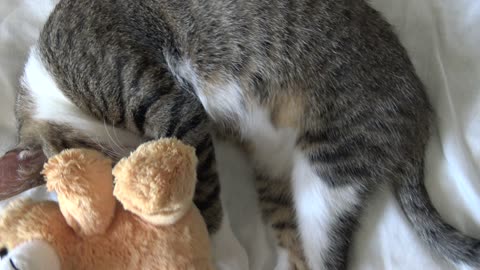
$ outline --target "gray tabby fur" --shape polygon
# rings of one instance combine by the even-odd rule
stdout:
[[[358,224],[358,218],[374,189],[386,181],[394,185],[398,200],[417,233],[437,253],[456,263],[464,263],[480,267],[480,241],[464,235],[442,221],[429,199],[423,183],[424,154],[432,118],[432,112],[422,85],[406,53],[388,23],[362,0],[103,0],[64,0],[58,4],[42,31],[38,45],[43,62],[63,92],[83,111],[112,125],[140,135],[145,140],[168,136],[176,136],[196,147],[200,157],[199,186],[196,199],[212,233],[219,225],[221,207],[218,201],[219,187],[210,135],[213,128],[224,137],[237,139],[250,154],[256,151],[251,139],[243,134],[240,116],[234,113],[222,113],[218,107],[206,107],[206,112],[196,97],[204,98],[203,105],[224,94],[221,87],[213,87],[234,81],[241,87],[242,108],[255,104],[268,111],[274,128],[289,128],[297,131],[295,149],[303,153],[318,176],[333,190],[350,186],[361,200],[339,216],[332,218],[332,228],[328,233],[331,244],[326,254],[322,254],[322,269],[345,269],[352,234]],[[313,268],[316,258],[307,258],[299,236],[289,178],[282,181],[273,177],[257,166],[257,189],[265,220],[274,228],[279,246],[289,250],[290,267],[297,269]],[[31,120],[28,90],[24,90],[18,95],[17,114],[19,122],[20,148],[33,149],[40,147],[47,156],[71,146],[99,147],[66,126]]]

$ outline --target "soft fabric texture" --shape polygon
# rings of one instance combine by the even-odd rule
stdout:
[[[178,212],[181,216],[188,210],[193,199],[196,180],[196,171],[197,159],[194,154],[194,148],[181,143],[177,140],[162,140],[162,144],[155,141],[145,143],[132,153],[128,159],[122,159],[115,167],[113,171],[116,181],[114,195],[123,202],[124,207],[128,210],[144,217],[151,218],[159,215],[157,224],[174,222]],[[195,180],[192,184],[192,179]]]
[[[54,270],[61,270],[60,260],[55,250],[46,242],[42,240],[33,240],[20,244],[15,250],[11,252],[5,257],[0,261],[0,269],[5,270],[27,269],[32,270],[41,270],[45,269]]]
[[[431,101],[437,113],[437,131],[432,139],[427,153],[426,176],[427,189],[435,205],[446,221],[465,233],[480,238],[480,181],[480,75],[480,26],[480,3],[476,0],[371,0],[372,5],[383,13],[392,24],[409,53],[421,78],[425,84]],[[433,256],[413,232],[389,189],[386,187],[378,192],[364,216],[362,227],[356,236],[351,258],[351,269],[390,269],[394,270],[427,269],[469,269],[465,267],[455,267]],[[52,0],[2,0],[0,4],[0,135],[0,148],[5,151],[14,145],[15,124],[13,116],[14,93],[28,49],[38,34],[41,26],[52,6]],[[268,232],[262,224],[256,203],[250,166],[244,157],[231,145],[220,143],[217,152],[224,200],[234,231],[248,252],[251,269],[259,270],[272,269],[275,261],[275,252]],[[37,200],[52,197],[43,187],[22,194]]]
[[[89,150],[85,150],[69,149],[58,155],[51,158],[44,167],[43,173],[48,180],[46,185],[48,190],[56,193],[61,211],[68,225],[73,228],[76,233],[83,236],[96,235],[103,234],[109,227],[114,215],[116,201],[112,195],[113,191],[113,179],[111,170],[112,162],[97,151]]]
[[[149,269],[168,270],[172,269],[213,270],[213,265],[207,228],[199,210],[193,205],[193,192],[196,181],[196,158],[194,149],[175,139],[161,139],[141,146],[128,157],[121,160],[114,168],[117,183],[115,195],[122,194],[116,203],[113,191],[113,182],[111,162],[108,158],[93,150],[77,149],[66,150],[51,158],[45,166],[44,173],[49,190],[56,192],[58,196],[58,204],[52,201],[38,202],[20,200],[12,202],[0,218],[0,248],[6,248],[18,256],[7,254],[7,258],[2,258],[3,270],[10,269],[4,261],[9,259],[15,265],[23,259],[30,264],[40,263],[34,246],[27,244],[32,241],[44,241],[47,245],[46,250],[38,247],[38,251],[48,255],[51,246],[55,252],[63,270],[112,269]],[[148,200],[140,200],[132,204],[132,198],[142,197],[147,190]],[[27,265],[19,269],[31,270],[44,265]],[[159,201],[163,203],[157,205],[154,213],[148,205]],[[54,256],[48,256],[50,264],[55,263]],[[17,249],[23,250],[31,256],[30,260],[24,253],[20,253]],[[123,209],[127,205],[134,210],[130,211]],[[153,215],[155,223],[149,222]]]

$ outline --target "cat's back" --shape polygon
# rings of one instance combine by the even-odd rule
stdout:
[[[287,85],[298,93],[303,93],[304,98],[316,102],[334,97],[330,93],[333,89],[354,101],[366,95],[374,99],[382,95],[390,95],[406,102],[414,95],[420,107],[426,102],[422,87],[405,50],[387,22],[363,0],[187,0],[183,1],[165,0],[135,1],[131,0],[89,1],[62,0],[58,5],[46,25],[40,39],[40,45],[44,59],[62,89],[73,100],[85,100],[78,105],[92,111],[87,105],[107,103],[101,97],[115,97],[121,92],[126,92],[126,101],[134,98],[133,92],[146,89],[139,81],[144,78],[152,88],[172,88],[178,75],[195,84],[193,78],[209,82],[237,79],[241,84],[263,90],[267,96]],[[111,122],[122,118],[118,108],[122,106],[121,102],[113,102],[114,106],[108,104],[100,106],[97,114]],[[94,91],[93,98],[85,95]],[[312,100],[308,95],[319,98]],[[194,68],[195,75],[190,74]]]
[[[115,62],[147,57],[151,64],[165,65],[180,59],[187,59],[195,64],[200,75],[207,75],[221,70],[238,75],[257,72],[274,74],[278,77],[308,77],[326,74],[343,65],[355,66],[357,70],[370,69],[372,65],[380,66],[387,72],[397,68],[411,69],[406,53],[387,22],[363,0],[207,0],[187,0],[183,1],[165,0],[148,0],[144,1],[124,0],[94,1],[80,0],[64,0],[59,2],[42,32],[40,43],[44,57],[58,77],[71,77],[79,71]],[[72,88],[75,83],[71,81],[66,88]]]

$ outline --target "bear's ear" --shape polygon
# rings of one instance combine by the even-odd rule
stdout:
[[[37,147],[38,148],[26,149],[16,148],[9,151],[0,157],[0,200],[7,199],[24,191],[40,185],[44,184],[43,176],[41,174],[43,166],[47,159],[41,148]]]

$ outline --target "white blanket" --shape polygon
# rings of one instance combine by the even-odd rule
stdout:
[[[480,238],[480,168],[480,0],[372,0],[372,5],[383,13],[393,25],[410,54],[420,76],[426,85],[430,99],[437,113],[437,133],[432,139],[427,153],[426,172],[426,184],[433,202],[445,220],[467,234]],[[399,208],[388,187],[384,187],[376,195],[363,219],[362,228],[356,235],[351,256],[351,269],[468,269],[457,268],[432,255],[422,242],[418,240]],[[15,144],[15,125],[13,113],[14,95],[20,73],[28,48],[34,41],[53,4],[53,0],[0,0],[0,153]],[[253,189],[251,170],[243,156],[233,146],[220,144],[218,150],[221,175],[223,186],[223,196],[235,234],[248,252],[251,269],[272,269],[276,257],[267,231],[261,223]],[[41,187],[20,195],[43,199],[49,196]]]

